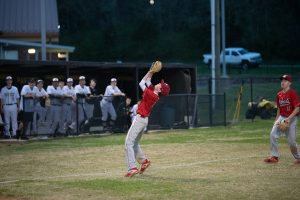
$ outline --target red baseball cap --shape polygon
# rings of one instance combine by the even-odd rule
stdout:
[[[292,79],[291,75],[285,75],[287,74],[283,75],[280,77],[280,80],[284,80],[282,79],[286,80],[290,82],[292,82]]]
[[[161,95],[163,96],[167,96],[169,93],[170,92],[170,88],[169,84],[165,83],[163,79],[161,81]]]

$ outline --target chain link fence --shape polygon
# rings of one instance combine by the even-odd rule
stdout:
[[[227,122],[233,122],[247,119],[246,114],[249,109],[253,109],[253,105],[251,102],[257,103],[261,103],[266,100],[274,103],[276,99],[277,92],[281,90],[280,79],[280,75],[277,77],[266,77],[244,78],[225,78],[215,79],[216,93],[221,94],[226,94],[225,100],[226,108],[226,116]],[[210,93],[211,87],[212,79],[208,78],[199,78],[197,81],[198,94],[205,94]],[[298,92],[300,92],[300,78],[296,76],[293,76],[293,82],[291,86],[294,89]],[[264,119],[267,117],[262,116],[259,111],[255,117]],[[274,115],[271,115],[266,118],[270,118]],[[235,116],[237,112],[240,116]]]

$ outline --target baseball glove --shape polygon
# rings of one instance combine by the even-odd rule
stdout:
[[[287,131],[289,127],[289,123],[284,120],[283,120],[282,121],[281,120],[277,126],[278,128],[281,132],[286,132]]]
[[[156,61],[154,62],[153,62],[149,71],[150,72],[155,73],[159,72],[162,68],[162,63],[160,61]]]

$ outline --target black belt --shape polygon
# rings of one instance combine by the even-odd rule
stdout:
[[[62,103],[65,105],[71,105],[71,103]]]
[[[16,105],[18,103],[14,103],[12,104],[3,104],[6,105]]]
[[[63,106],[60,104],[51,104],[51,106]]]
[[[106,101],[112,103],[112,101],[107,99],[103,99]]]

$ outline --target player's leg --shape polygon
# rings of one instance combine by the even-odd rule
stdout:
[[[128,169],[136,168],[135,159],[136,158],[134,148],[135,143],[136,139],[141,132],[142,132],[144,125],[144,123],[141,117],[137,117],[136,119],[131,126],[127,134],[125,142],[125,155],[128,166]]]
[[[66,115],[65,122],[66,124],[65,128],[66,130],[66,126],[67,128],[69,124],[70,125],[72,121],[72,106],[70,105],[67,106]]]
[[[65,114],[67,113],[63,112],[63,106],[57,106],[55,114],[56,124],[57,124],[56,127],[58,127],[58,132],[61,134],[65,134],[64,124],[65,120]]]
[[[278,128],[276,124],[278,122],[282,120],[283,118],[280,116],[274,124],[270,133],[270,137],[271,153],[271,157],[265,159],[264,161],[268,163],[271,163],[278,162],[279,153],[278,148],[278,143],[280,136],[281,133]]]
[[[105,100],[101,100],[103,101],[100,101],[100,104],[102,117],[101,117],[103,129],[106,129],[107,125],[108,112],[108,108],[107,104],[108,104]]]
[[[4,134],[6,138],[9,137],[10,137],[9,131],[10,127],[10,115],[9,106],[4,105],[4,106],[3,110],[4,109],[3,113],[4,111]]]
[[[32,124],[32,128],[34,135],[37,133],[37,124],[38,112],[38,108],[36,107],[34,108],[33,119]]]
[[[18,113],[17,109],[17,105],[13,105],[14,106],[11,106],[12,111],[11,112],[11,116],[12,130],[12,134],[15,138],[16,137],[16,133],[18,128],[17,117]]]
[[[144,131],[142,131],[137,137],[134,143],[134,148],[133,146],[135,154],[135,158],[139,163],[143,163],[143,162],[146,158],[144,152],[142,150],[140,144],[139,146],[139,142],[143,134],[141,133]],[[143,128],[141,129],[143,130]]]
[[[111,128],[114,128],[116,119],[117,117],[117,113],[116,115],[115,109],[112,103],[110,103],[108,108],[108,112],[110,115],[110,119],[111,119],[109,124]]]
[[[148,118],[144,118],[145,122],[144,126],[140,128],[142,128],[142,130],[136,139],[135,143],[134,148],[136,159],[141,165],[140,172],[140,174],[144,173],[145,170],[149,167],[151,163],[150,160],[147,159],[139,144],[139,142],[143,134],[145,127],[147,127],[148,122]]]
[[[3,107],[4,111],[3,110],[4,114],[4,119],[5,123],[4,128],[4,136],[7,138],[11,137],[10,136],[9,130],[10,128],[10,119],[11,117],[10,106],[4,105],[4,109]]]
[[[286,134],[289,146],[290,146],[290,150],[292,154],[296,160],[296,162],[299,162],[300,164],[300,152],[299,154],[296,140],[296,133],[297,121],[298,121],[297,117],[291,118],[289,128]]]
[[[53,105],[51,105],[49,109],[49,116],[47,118],[49,119],[47,120],[49,124],[49,128],[48,133],[49,135],[53,135],[55,131],[54,122],[55,118],[54,120],[55,116],[55,106]]]

